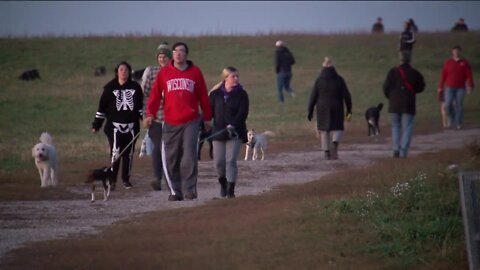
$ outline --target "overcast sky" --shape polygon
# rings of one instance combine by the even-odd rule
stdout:
[[[421,31],[448,31],[459,18],[464,17],[470,29],[480,30],[480,2],[466,1],[356,1],[349,2],[315,1],[165,1],[158,2],[148,1],[64,1],[1,1],[0,6],[0,36],[32,36],[55,35],[65,36],[80,35],[126,34],[137,33],[148,35],[153,33],[167,35],[244,34],[267,34],[273,32],[301,32],[324,33],[369,31],[377,16],[383,17],[386,31],[400,31],[404,20],[413,18]]]

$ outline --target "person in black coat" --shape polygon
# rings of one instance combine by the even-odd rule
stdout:
[[[275,56],[275,68],[277,79],[277,93],[279,101],[282,105],[284,103],[284,99],[283,90],[290,94],[290,96],[295,97],[296,95],[293,89],[291,88],[290,83],[293,75],[292,72],[292,67],[295,63],[295,59],[293,55],[289,49],[284,44],[282,40],[278,40],[275,45],[276,45]]]
[[[412,52],[413,48],[414,43],[415,45],[416,40],[414,31],[412,30],[412,26],[410,22],[405,20],[404,25],[404,30],[401,34],[400,37],[399,46],[399,50],[400,52],[404,52],[406,54],[410,54],[410,59],[411,57]]]
[[[371,32],[374,33],[384,33],[384,28],[383,21],[381,17],[378,17],[375,23],[373,24]]]
[[[239,74],[237,69],[233,67],[227,67],[222,71],[223,80],[213,88],[209,95],[212,110],[213,120],[212,134],[214,163],[220,185],[220,197],[235,198],[235,186],[238,174],[237,161],[240,150],[242,144],[247,142],[247,134],[246,121],[249,111],[249,100],[248,95],[239,82]]]
[[[350,93],[344,80],[336,71],[332,61],[329,57],[325,57],[325,61],[323,63],[323,67],[311,93],[308,105],[308,120],[311,121],[314,109],[316,106],[317,126],[317,134],[321,139],[322,150],[325,150],[325,159],[338,159],[337,149],[344,131],[344,102],[346,107],[346,120],[350,121],[352,113],[352,102]]]
[[[115,69],[115,78],[106,84],[100,99],[98,108],[92,126],[92,132],[97,133],[106,118],[104,130],[109,142],[113,175],[114,176],[113,183],[115,185],[117,176],[120,166],[120,161],[122,161],[122,178],[125,189],[131,188],[130,178],[136,139],[137,135],[140,131],[140,122],[143,118],[143,94],[141,86],[136,82],[132,80],[131,67],[127,62],[121,62]],[[122,156],[118,156],[121,152]]]
[[[406,158],[407,157],[412,135],[414,119],[416,112],[416,95],[424,90],[425,86],[424,76],[410,65],[410,56],[408,53],[400,52],[401,65],[392,68],[388,73],[385,81],[383,85],[383,91],[385,96],[389,101],[389,113],[391,114],[392,132],[392,140],[393,156],[397,158],[400,157]]]

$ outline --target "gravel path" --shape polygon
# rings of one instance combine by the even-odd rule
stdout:
[[[217,198],[219,190],[213,166],[212,161],[200,161],[199,166],[199,177],[198,181],[199,199],[194,201],[168,202],[168,192],[164,190],[159,192],[150,190],[149,183],[152,179],[148,176],[136,174],[131,177],[136,188],[127,191],[120,188],[111,194],[110,200],[106,202],[102,201],[103,196],[99,190],[96,203],[90,203],[88,190],[82,185],[71,187],[71,191],[85,194],[85,200],[37,201],[0,202],[0,260],[10,251],[26,245],[31,242],[49,240],[81,235],[98,233],[107,226],[124,219],[131,218],[147,212],[200,205]],[[323,160],[323,154],[317,146],[307,152],[292,152],[273,155],[267,155],[268,160],[254,162],[241,160],[238,164],[240,173],[236,190],[237,196],[253,195],[268,191],[276,186],[284,184],[297,184],[316,180],[329,173],[343,169],[371,165],[379,158],[391,157],[390,141],[383,139],[382,143],[342,145],[339,154],[340,160],[332,161]],[[461,147],[468,143],[480,138],[480,129],[471,129],[458,131],[450,130],[430,135],[414,136],[410,155]]]

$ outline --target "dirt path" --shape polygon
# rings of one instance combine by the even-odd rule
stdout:
[[[152,179],[148,176],[138,174],[131,176],[136,188],[127,191],[120,188],[112,194],[111,198],[108,202],[98,201],[90,204],[88,192],[84,186],[71,186],[71,191],[85,194],[85,200],[36,201],[1,202],[0,207],[0,260],[10,251],[32,242],[64,238],[84,234],[93,234],[118,221],[140,215],[147,212],[184,207],[193,207],[217,198],[219,190],[213,166],[212,161],[201,161],[199,165],[199,199],[194,201],[172,202],[167,201],[168,191],[151,191],[149,183]],[[316,180],[325,175],[343,169],[370,165],[380,158],[386,158],[391,157],[390,140],[380,138],[370,144],[361,144],[341,145],[339,153],[340,159],[335,161],[327,161],[323,159],[323,154],[317,145],[307,152],[291,152],[272,155],[267,155],[267,160],[254,162],[241,160],[238,165],[240,173],[236,190],[237,196],[256,195],[270,190],[276,186],[284,184],[298,184]],[[448,130],[437,134],[414,136],[411,149],[410,156],[425,152],[433,152],[451,148],[458,148],[480,138],[480,129],[471,129],[458,131]],[[101,199],[103,195],[98,193],[97,199]]]

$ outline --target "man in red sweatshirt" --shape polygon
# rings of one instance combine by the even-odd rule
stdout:
[[[464,109],[463,106],[463,101],[466,93],[470,94],[474,87],[472,71],[468,61],[463,58],[461,54],[462,50],[460,46],[456,46],[452,48],[452,58],[446,60],[442,68],[441,77],[438,89],[438,99],[444,102],[444,108],[448,115],[449,123],[447,127],[452,126],[460,130],[463,120]]]
[[[147,104],[147,116],[144,120],[144,127],[149,128],[163,99],[164,105],[164,119],[162,145],[163,152],[162,159],[166,178],[170,191],[169,201],[193,200],[197,198],[197,184],[198,166],[197,154],[198,134],[200,121],[205,121],[205,127],[210,129],[212,114],[206,84],[201,70],[187,59],[188,47],[184,42],[177,42],[172,46],[173,54],[173,61],[161,69],[153,85]],[[203,119],[200,120],[199,105],[203,113]]]

